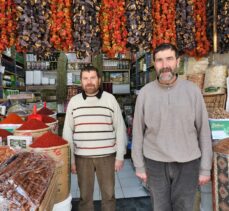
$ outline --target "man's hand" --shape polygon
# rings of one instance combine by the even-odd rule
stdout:
[[[139,178],[145,183],[147,182],[147,177],[146,173],[142,173],[136,172],[136,176]]]
[[[77,173],[76,169],[76,165],[75,164],[71,164],[71,172],[72,174],[76,174]]]
[[[115,171],[119,171],[123,168],[124,162],[124,160],[115,160]]]
[[[199,185],[203,185],[207,184],[210,180],[210,176],[199,175]]]

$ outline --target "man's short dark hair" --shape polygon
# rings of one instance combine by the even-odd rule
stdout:
[[[95,71],[96,73],[98,78],[102,78],[101,77],[99,70],[95,67],[91,65],[87,66],[85,66],[85,67],[81,69],[80,76],[81,79],[82,77],[82,73],[88,71],[86,72]]]
[[[153,58],[155,61],[155,57],[156,53],[159,53],[157,52],[165,50],[170,49],[175,52],[176,59],[177,58],[179,58],[180,54],[179,56],[179,52],[175,45],[168,43],[163,43],[159,45],[154,49],[153,54]]]

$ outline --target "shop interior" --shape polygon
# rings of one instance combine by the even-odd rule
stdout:
[[[156,79],[152,50],[160,43],[171,43],[177,46],[181,54],[181,61],[177,71],[179,78],[192,81],[201,89],[208,112],[214,150],[214,165],[212,173],[212,183],[202,189],[197,190],[194,211],[229,210],[228,196],[223,193],[228,192],[229,170],[224,168],[218,160],[220,160],[228,167],[229,149],[229,135],[228,131],[229,103],[227,96],[227,88],[229,84],[229,7],[228,0],[205,0],[201,1],[185,0],[169,1],[154,0],[136,1],[126,0],[112,1],[100,0],[86,1],[47,0],[32,1],[8,0],[0,2],[0,140],[0,210],[7,210],[12,206],[22,206],[26,210],[34,209],[41,211],[76,210],[80,194],[77,182],[77,176],[70,173],[69,146],[62,138],[62,133],[68,101],[74,96],[82,92],[80,77],[80,70],[88,65],[92,65],[99,69],[102,77],[101,89],[114,95],[120,106],[127,129],[128,141],[124,167],[122,171],[115,173],[115,196],[117,200],[117,210],[123,211],[140,210],[151,211],[148,187],[136,177],[131,157],[132,131],[135,102],[140,89],[146,84]],[[20,164],[20,160],[31,162],[31,169],[44,168],[39,174],[25,166],[22,166],[27,173],[24,180],[14,172],[16,166]],[[94,198],[96,210],[100,210],[101,195],[96,178],[94,189]],[[48,156],[64,163],[58,170],[52,167],[53,159],[42,159],[42,156]],[[24,197],[17,189],[13,187],[11,181],[19,186],[28,197]],[[49,139],[62,143],[60,148],[53,146]],[[41,186],[32,186],[30,177],[36,179]],[[18,204],[13,200],[13,196],[18,197]],[[36,192],[28,191],[32,188],[38,190],[36,196]],[[42,184],[43,179],[48,177],[46,183]],[[39,160],[43,161],[39,163],[32,162]],[[35,151],[38,155],[30,154]],[[5,176],[4,171],[10,172]]]

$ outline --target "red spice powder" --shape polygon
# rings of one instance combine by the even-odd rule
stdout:
[[[7,136],[13,135],[13,134],[6,130],[2,129],[0,129],[0,137],[4,138],[3,139],[7,138]]]
[[[52,123],[58,121],[56,119],[46,115],[42,115],[42,122],[47,123]]]
[[[46,125],[46,124],[39,120],[35,119],[31,119],[27,121],[18,128],[16,129],[19,130],[35,130],[42,129],[50,127]]]
[[[45,133],[41,136],[37,138],[34,142],[34,143],[31,144],[30,147],[35,148],[46,148],[51,147],[64,145],[68,143],[68,142],[57,135],[53,134],[53,133],[49,131]]]
[[[0,124],[23,124],[24,122],[21,117],[14,113],[10,113],[5,119],[0,122]]]
[[[47,115],[51,115],[55,113],[51,110],[45,107],[44,107],[38,111],[37,110],[37,114]]]

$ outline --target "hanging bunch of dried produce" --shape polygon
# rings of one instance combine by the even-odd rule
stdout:
[[[214,14],[213,10],[214,12],[214,3],[213,1],[215,0],[207,0],[206,5],[206,10],[207,26],[207,39],[209,40],[211,48],[212,48],[213,44],[213,28],[214,16],[213,12]]]
[[[207,24],[206,17],[206,0],[200,0],[202,1],[197,0],[193,0],[194,2],[194,12],[195,30],[195,36],[196,46],[194,49],[190,50],[186,50],[186,53],[190,56],[197,57],[195,58],[200,58],[207,55],[209,53],[210,49],[210,43],[207,38],[206,29]]]
[[[191,0],[177,0],[176,5],[176,27],[177,45],[178,49],[183,52],[187,49],[188,50],[195,48],[195,25],[193,17],[194,8],[193,1]]]
[[[14,45],[15,41],[16,25],[16,18],[15,20],[16,12],[15,5],[13,0],[0,0],[0,53],[13,45]]]
[[[150,51],[151,47],[152,33],[152,20],[153,22],[152,15],[152,8],[151,1],[146,0],[140,1],[131,0],[127,0],[126,3],[126,11],[127,23],[126,27],[128,32],[127,45],[129,47],[131,51],[138,51],[140,46],[141,47],[146,51]]]
[[[217,27],[218,45],[218,52],[220,53],[224,53],[229,52],[229,4],[228,0],[218,0],[218,5],[217,14],[218,12],[217,21]]]
[[[100,30],[99,25],[99,17],[98,17],[100,9],[100,5],[99,4],[100,0],[74,0],[73,3],[73,26],[74,30],[73,34],[74,38],[74,46],[76,53],[77,58],[83,58],[92,54],[99,53],[101,46]]]
[[[125,0],[102,0],[102,1],[99,20],[100,20],[100,25],[102,41],[102,51],[108,55],[110,57],[114,57],[116,53],[125,53],[126,49],[127,39],[126,20],[125,13]]]
[[[45,0],[15,0],[17,12],[17,34],[18,32],[16,46],[17,51],[22,52],[32,52],[36,54],[44,54],[50,51],[51,46],[49,42],[50,17],[50,6],[49,1]]]
[[[50,41],[53,45],[55,49],[61,51],[68,52],[73,50],[73,37],[72,32],[73,34],[71,15],[71,0],[50,0],[51,6],[51,16]]]
[[[175,45],[176,45],[176,28],[175,24],[176,12],[176,0],[152,0],[152,13],[154,21],[153,22],[153,28],[152,47],[154,48],[158,45],[162,43],[171,43]]]

